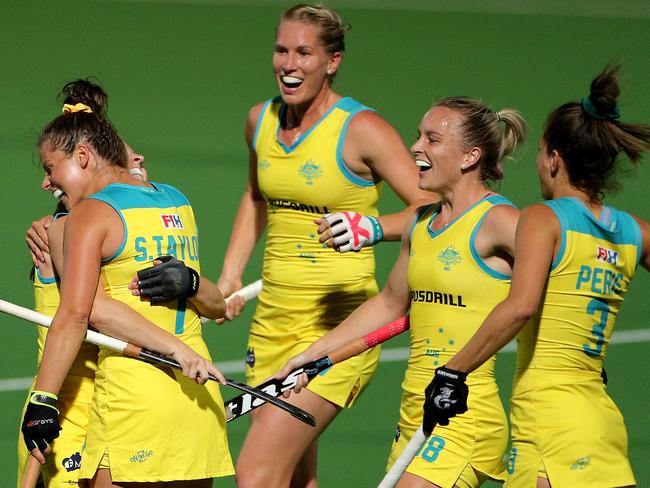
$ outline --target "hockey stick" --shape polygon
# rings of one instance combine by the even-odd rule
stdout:
[[[173,359],[163,355],[135,345],[88,329],[85,338],[86,342],[111,349],[131,357],[138,358],[157,365],[163,365],[181,369],[180,364]],[[226,378],[226,384],[245,393],[268,402],[286,411],[299,420],[311,426],[315,426],[315,419],[310,414],[295,406],[281,400],[265,392],[231,379]],[[0,311],[48,328],[53,320],[49,317],[34,311],[0,299]],[[219,381],[213,375],[209,375],[210,380]]]
[[[260,294],[262,287],[262,281],[263,280],[259,279],[254,282],[247,285],[235,292],[225,299],[226,303],[228,303],[236,296],[240,296],[247,302],[255,298]],[[205,323],[211,320],[205,317],[201,317],[201,322]]]
[[[393,488],[398,482],[408,466],[418,453],[426,440],[426,437],[421,426],[420,426],[408,443],[398,458],[393,464],[380,483],[377,488]]]
[[[280,396],[283,392],[293,388],[296,384],[300,375],[305,372],[310,380],[333,365],[359,354],[407,330],[409,326],[409,319],[406,315],[362,337],[351,341],[326,356],[314,361],[308,371],[301,367],[294,370],[284,379],[272,378],[256,387],[275,397]],[[246,394],[242,394],[224,403],[228,422],[245,415],[264,404],[263,400],[253,398]]]
[[[20,484],[20,488],[34,488],[37,483],[39,478],[41,465],[39,461],[34,457],[30,455],[25,466],[22,476]]]

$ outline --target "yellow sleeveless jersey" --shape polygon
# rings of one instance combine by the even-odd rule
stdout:
[[[348,125],[354,115],[369,108],[350,98],[343,98],[336,102],[320,120],[290,147],[278,140],[279,125],[287,109],[279,97],[268,101],[264,106],[257,123],[253,144],[257,157],[257,174],[260,190],[267,203],[268,222],[263,271],[264,281],[300,287],[324,287],[357,282],[374,276],[374,254],[372,248],[364,248],[358,253],[339,254],[319,243],[314,220],[324,214],[340,211],[354,211],[365,215],[378,216],[376,205],[381,185],[361,178],[350,171],[343,160],[342,151]]]
[[[139,297],[133,296],[127,286],[140,269],[149,265],[156,258],[165,255],[172,255],[200,273],[198,242],[198,234],[192,208],[186,197],[175,188],[165,184],[151,183],[152,187],[145,187],[122,184],[112,184],[90,197],[107,203],[119,214],[124,226],[124,238],[120,247],[113,256],[104,262],[101,269],[101,275],[105,290],[113,298],[123,302],[163,329],[178,336],[201,334],[201,324],[199,316],[193,308],[186,307],[185,301],[173,302],[166,306],[150,306],[149,301],[141,301]]]
[[[403,387],[408,391],[421,392],[423,377],[430,381],[432,370],[447,363],[472,337],[490,311],[507,296],[511,278],[488,267],[479,256],[474,245],[477,232],[487,213],[495,205],[503,204],[512,205],[504,196],[492,195],[481,199],[446,227],[437,232],[431,230],[430,224],[439,211],[439,205],[423,206],[411,232],[410,255],[408,267],[408,282],[411,292],[410,318],[411,352]],[[495,356],[470,375],[469,379],[493,375]]]
[[[54,316],[57,310],[60,301],[59,286],[58,280],[54,277],[43,277],[37,267],[34,277],[34,292],[35,310],[50,317]],[[83,342],[77,355],[67,375],[88,377],[94,378],[97,367],[97,360],[98,350],[97,346]],[[38,327],[38,366],[40,366],[45,344],[48,329],[43,327]]]
[[[639,226],[629,214],[610,207],[603,207],[600,221],[596,219],[583,203],[574,198],[563,198],[544,202],[557,216],[561,229],[561,242],[559,250],[552,264],[542,307],[538,313],[537,319],[526,326],[519,335],[518,358],[517,370],[557,370],[564,373],[587,371],[600,374],[618,311],[640,259],[641,237]]]

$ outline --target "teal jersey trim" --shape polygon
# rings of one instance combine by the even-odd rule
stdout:
[[[290,146],[288,146],[282,142],[280,140],[278,136],[280,129],[281,121],[287,109],[287,105],[283,104],[280,109],[276,131],[276,141],[284,151],[286,154],[290,154],[294,150],[328,117],[330,113],[339,107],[341,103],[346,98],[342,98],[333,104],[327,112],[321,116],[319,120],[313,125]]]
[[[265,102],[263,106],[257,121],[253,139],[252,142],[252,147],[257,153],[256,149],[259,132],[260,127],[263,119],[267,111],[269,106],[273,103],[280,102],[278,101],[282,98],[278,96]]]
[[[565,249],[566,233],[572,231],[591,236],[617,245],[634,245],[637,250],[637,266],[640,260],[642,243],[641,232],[637,222],[627,213],[611,207],[605,207],[601,213],[601,220],[596,219],[583,202],[573,196],[542,202],[554,212],[560,222],[562,235],[562,240],[558,254],[554,260],[551,270],[557,266],[563,257]]]
[[[507,280],[511,279],[511,274],[504,274],[489,267],[483,260],[477,252],[475,244],[476,237],[481,226],[488,213],[494,206],[501,205],[507,205],[512,207],[516,206],[508,199],[500,195],[493,195],[484,198],[494,205],[487,210],[477,223],[470,236],[469,246],[471,254],[476,264],[488,275],[496,279],[503,280]]]
[[[113,183],[96,193],[88,197],[93,199],[102,200],[105,198],[110,199],[117,205],[119,210],[127,210],[133,208],[159,208],[180,207],[190,204],[187,198],[177,189],[169,185],[159,183],[149,182],[150,187]]]
[[[44,277],[41,273],[39,268],[35,268],[35,273],[38,280],[40,282],[43,284],[51,284],[60,282],[59,278],[55,277]]]
[[[339,100],[339,109],[350,112],[342,127],[337,145],[336,154],[337,165],[342,174],[352,183],[361,187],[371,187],[377,184],[373,181],[364,179],[352,172],[345,163],[343,159],[342,153],[348,127],[353,117],[357,114],[363,111],[374,111],[374,110],[349,97],[346,97]]]

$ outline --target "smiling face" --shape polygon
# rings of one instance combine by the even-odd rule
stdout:
[[[418,138],[411,148],[420,172],[419,188],[426,190],[440,192],[453,186],[462,176],[461,166],[468,155],[462,148],[460,126],[463,120],[460,113],[445,107],[436,106],[429,110],[423,117],[418,129]]]
[[[43,190],[52,192],[55,197],[60,199],[69,210],[85,197],[84,190],[87,179],[87,175],[81,162],[78,148],[70,155],[66,155],[64,151],[56,149],[50,149],[47,144],[40,147],[40,156],[45,174],[41,187]]]
[[[273,61],[273,68],[283,101],[290,105],[298,105],[307,103],[316,98],[319,93],[329,87],[328,75],[332,75],[338,68],[342,53],[329,54],[319,38],[320,26],[296,21],[284,21],[278,26]]]
[[[125,141],[124,145],[126,149],[127,157],[128,169],[130,174],[134,177],[146,182],[148,178],[147,171],[144,166],[144,161],[145,159],[143,155],[136,153]]]

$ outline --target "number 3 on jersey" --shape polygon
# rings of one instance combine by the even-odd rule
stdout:
[[[586,312],[590,315],[596,316],[596,314],[600,313],[600,319],[592,328],[592,334],[595,338],[595,346],[593,347],[589,344],[583,344],[583,349],[586,354],[591,357],[600,357],[602,353],[602,348],[605,340],[604,331],[607,324],[610,309],[606,302],[596,299],[592,299],[587,306]]]

